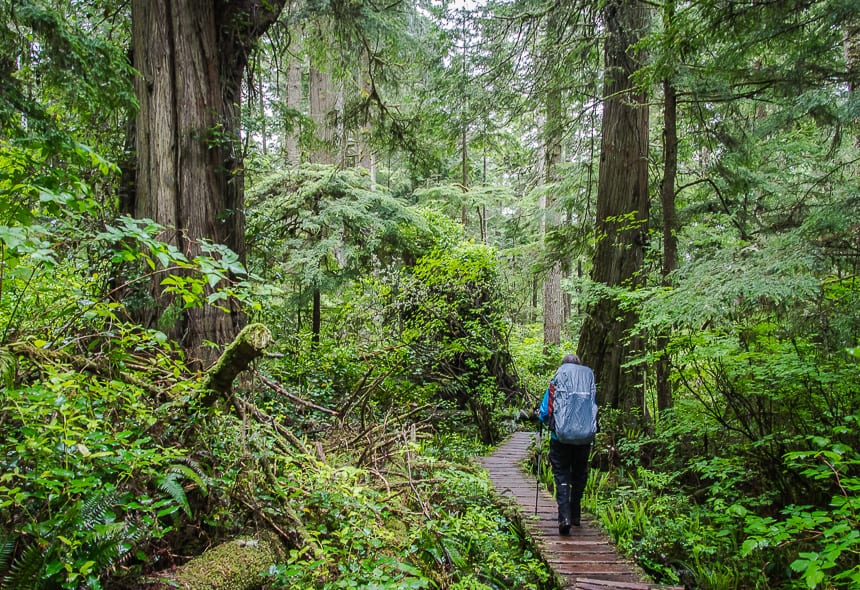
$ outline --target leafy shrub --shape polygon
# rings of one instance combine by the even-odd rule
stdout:
[[[100,587],[100,579],[121,559],[128,558],[142,540],[163,537],[173,529],[172,515],[182,509],[190,516],[186,490],[179,483],[203,488],[203,479],[186,464],[183,450],[161,445],[157,433],[159,422],[172,420],[168,409],[154,410],[143,391],[120,381],[103,380],[84,373],[48,373],[45,379],[25,387],[3,389],[2,420],[6,434],[0,447],[2,466],[0,480],[0,510],[7,534],[14,536],[16,547],[0,570],[7,577],[2,588]]]
[[[782,510],[779,518],[759,515],[751,512],[746,513],[746,537],[741,552],[744,557],[759,559],[764,572],[782,567],[789,560],[790,572],[785,570],[774,572],[775,577],[798,575],[803,588],[816,588],[825,583],[837,588],[854,588],[860,584],[860,470],[860,455],[856,448],[846,445],[838,440],[848,433],[855,433],[860,425],[860,413],[847,417],[843,425],[834,429],[831,437],[811,437],[809,450],[791,452],[786,457],[789,465],[810,480],[834,484],[838,491],[826,506],[802,505],[790,505]]]

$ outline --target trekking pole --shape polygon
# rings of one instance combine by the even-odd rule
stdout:
[[[539,421],[538,442],[537,464],[536,477],[535,507],[534,512],[536,516],[538,512],[538,502],[541,470],[542,460],[541,456],[542,452],[542,422]]]

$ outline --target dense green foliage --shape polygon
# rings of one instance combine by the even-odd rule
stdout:
[[[59,210],[50,201],[32,210],[52,232],[26,218],[23,225],[6,229],[7,269],[1,306],[8,339],[2,350],[3,385],[3,474],[0,480],[2,588],[120,587],[173,566],[185,556],[234,534],[263,525],[282,531],[292,547],[284,562],[261,574],[271,587],[476,587],[545,587],[550,579],[542,563],[531,554],[515,521],[489,499],[487,477],[468,464],[468,457],[483,448],[463,442],[460,422],[450,422],[435,395],[434,378],[423,377],[408,349],[362,349],[360,336],[378,329],[370,307],[344,308],[338,346],[330,339],[313,347],[285,336],[282,345],[292,353],[259,366],[261,381],[233,401],[237,413],[200,405],[204,394],[201,375],[190,374],[178,352],[162,333],[142,330],[126,320],[122,304],[111,297],[129,285],[87,295],[86,254],[94,251],[117,272],[128,266],[164,273],[163,288],[180,292],[187,305],[202,305],[203,285],[221,284],[237,263],[229,255],[189,261],[154,238],[158,227],[122,219],[93,233],[91,211],[69,215],[76,200],[70,197]],[[291,303],[281,299],[279,312],[271,304],[247,307],[249,313],[283,315]],[[475,273],[493,269],[492,260],[476,259]],[[364,301],[386,297],[367,289]],[[243,286],[235,282],[226,288],[235,296]],[[179,282],[169,268],[186,270]],[[57,213],[72,218],[66,226]]]
[[[247,251],[241,254],[204,241],[196,258],[160,241],[156,223],[122,216],[120,202],[134,157],[126,124],[134,112],[127,6],[105,0],[0,2],[0,512],[0,588],[129,588],[238,535],[272,530],[286,547],[282,559],[260,574],[260,586],[311,588],[550,588],[554,585],[513,516],[493,502],[485,476],[470,460],[508,433],[519,410],[532,410],[562,352],[572,351],[590,301],[612,297],[637,314],[635,367],[645,375],[637,420],[603,407],[586,503],[608,532],[654,579],[700,588],[852,588],[860,586],[860,389],[858,250],[860,131],[860,6],[846,0],[661,2],[641,47],[647,57],[637,81],[651,97],[651,195],[657,195],[665,152],[655,141],[671,114],[660,109],[664,89],[677,91],[678,170],[673,182],[678,254],[672,272],[664,275],[663,204],[652,198],[646,259],[635,291],[617,290],[586,280],[595,244],[594,217],[600,149],[601,11],[616,2],[515,0],[449,13],[443,3],[293,2],[262,41],[248,69],[244,107]],[[205,391],[206,374],[189,370],[182,347],[165,335],[187,308],[231,305],[270,328],[275,342],[226,393]],[[306,60],[325,68],[342,92],[330,121],[344,136],[329,147],[344,155],[340,165],[286,163],[287,139],[297,139],[304,163],[318,144],[306,103],[286,106],[285,69]],[[540,337],[540,282],[556,262],[564,269],[567,307],[564,350],[546,350]],[[544,140],[560,131],[543,128],[545,97],[554,92],[564,155],[555,182],[541,184]],[[175,306],[157,310],[159,329],[144,329],[131,319],[154,304],[158,289],[174,294]],[[657,366],[667,366],[673,404],[657,404]],[[562,225],[542,235],[547,195]],[[373,153],[372,170],[358,165],[359,144]]]

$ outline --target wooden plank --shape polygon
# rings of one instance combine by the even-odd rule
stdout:
[[[683,587],[663,586],[645,583],[635,582],[614,581],[610,580],[589,578],[581,578],[577,578],[575,588],[578,590],[653,590],[661,589],[668,590],[684,590]]]
[[[649,585],[642,583],[635,583],[619,581],[577,578],[575,588],[579,590],[649,590]]]

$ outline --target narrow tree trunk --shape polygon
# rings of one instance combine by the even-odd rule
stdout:
[[[631,47],[641,39],[648,21],[645,4],[635,0],[608,0],[603,9],[603,19],[606,26],[604,98],[597,204],[597,230],[598,240],[593,262],[592,279],[606,286],[633,290],[638,286],[643,264],[647,232],[648,206],[647,166],[648,146],[648,111],[646,97],[634,87],[632,76],[644,61]],[[598,382],[600,403],[626,410],[643,407],[642,380],[639,369],[622,367],[642,347],[638,340],[630,338],[629,332],[636,320],[635,313],[621,307],[618,297],[604,295],[590,306],[580,335],[579,348],[582,360],[593,368]]]
[[[462,63],[462,87],[461,96],[464,102],[463,105],[461,128],[461,181],[462,189],[464,193],[468,192],[469,186],[468,143],[468,116],[469,104],[467,87],[468,83],[467,58],[468,52],[468,38],[466,24],[465,13],[463,13],[462,31],[461,36],[463,40]],[[461,209],[461,222],[463,227],[467,228],[468,212],[465,193]]]
[[[339,160],[337,146],[340,144],[337,125],[335,123],[338,118],[338,97],[333,85],[331,73],[321,69],[322,63],[310,63],[309,85],[310,113],[316,127],[315,134],[318,145],[311,155],[311,161],[315,163],[333,165],[343,163]],[[318,282],[311,285],[312,290],[312,301],[311,324],[312,341],[317,344],[320,338],[322,317],[321,316],[321,295]],[[314,207],[314,214],[319,215],[318,202]],[[315,239],[320,240],[325,239],[321,232]]]
[[[368,117],[365,117],[358,131],[356,142],[357,160],[357,165],[363,167],[369,171],[371,182],[371,187],[374,187],[376,183],[376,167],[374,155],[370,140],[372,133],[372,128]],[[363,93],[368,96],[374,91],[369,71],[370,67],[370,60],[367,52],[363,50],[361,62],[362,66],[359,72],[360,85]]]
[[[843,24],[844,38],[844,57],[846,64],[848,86],[851,93],[854,94],[860,91],[860,17],[856,17]],[[854,143],[855,147],[860,147],[860,135],[854,136]]]
[[[268,119],[266,116],[266,87],[263,83],[262,64],[262,56],[257,56],[258,63],[256,64],[255,73],[256,79],[252,76],[248,76],[248,81],[249,91],[252,83],[257,82],[254,89],[257,94],[257,115],[260,119],[260,150],[264,156],[269,155],[269,127],[267,123]]]
[[[461,223],[464,228],[467,228],[468,217],[467,198],[466,194],[469,188],[468,150],[467,131],[467,127],[465,122],[462,127],[461,136],[461,185],[463,193],[463,201],[461,207]]]
[[[561,342],[561,329],[564,312],[563,307],[563,295],[561,285],[562,267],[560,262],[554,261],[550,267],[544,281],[543,288],[543,328],[545,346],[559,346]],[[560,142],[556,143],[559,137],[548,136],[548,142],[546,154],[546,182],[554,182],[555,169],[561,158]],[[559,217],[553,210],[553,199],[547,191],[544,202],[544,237],[546,241],[547,234],[559,226]]]
[[[313,292],[312,313],[312,327],[311,331],[312,335],[312,342],[318,344],[320,339],[321,327],[321,294],[319,288],[315,288]]]
[[[558,182],[557,169],[562,160],[562,126],[563,112],[562,95],[558,80],[550,80],[544,99],[545,105],[543,181],[544,185]],[[544,345],[547,349],[552,346],[559,346],[561,342],[561,330],[564,313],[561,283],[562,266],[559,261],[553,260],[543,285],[543,319]],[[545,191],[545,198],[543,202],[543,211],[544,239],[546,244],[547,235],[560,226],[562,217],[554,210],[554,200],[552,191]],[[558,50],[558,40],[562,37],[560,29],[562,25],[557,11],[553,11],[547,24],[546,41],[547,51],[554,53]],[[547,247],[545,250],[554,258]]]
[[[661,198],[663,218],[663,255],[662,284],[667,287],[671,282],[670,275],[677,267],[677,237],[678,223],[675,202],[675,188],[677,172],[677,153],[678,147],[677,124],[677,100],[676,91],[671,81],[667,79],[663,81],[664,101],[664,131],[663,135],[664,153],[664,169],[661,184]],[[670,371],[670,359],[667,352],[669,339],[667,334],[660,334],[656,340],[658,358],[655,364],[655,371],[658,411],[673,407],[673,398],[671,383],[669,379]]]

